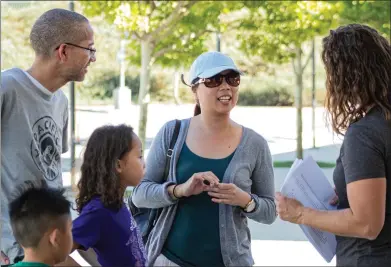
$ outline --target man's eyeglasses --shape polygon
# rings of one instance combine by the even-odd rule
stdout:
[[[225,74],[218,74],[208,78],[197,78],[192,84],[187,86],[192,87],[197,84],[204,83],[205,87],[212,88],[220,86],[223,83],[224,77],[227,83],[227,84],[234,87],[238,87],[240,84],[240,74],[236,72],[232,71],[228,73],[224,75]],[[182,82],[183,82],[187,85],[184,81],[183,76],[182,74]]]
[[[96,52],[96,49],[92,49],[92,48],[85,47],[70,43],[63,43],[69,45],[83,49],[88,50],[90,54],[90,57],[94,57]],[[56,49],[56,50],[59,49],[60,46],[59,45]]]

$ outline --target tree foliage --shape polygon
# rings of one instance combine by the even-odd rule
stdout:
[[[129,55],[129,59],[132,64],[141,65],[141,53],[140,40],[146,40],[150,41],[153,47],[151,63],[156,63],[162,66],[170,67],[189,66],[196,56],[205,51],[204,42],[209,38],[210,34],[218,30],[224,30],[225,25],[221,24],[219,18],[221,14],[230,12],[233,8],[237,8],[243,6],[238,2],[208,1],[96,1],[80,2],[83,7],[83,12],[89,16],[99,16],[104,19],[117,26],[123,33],[124,38],[130,39],[129,47],[130,51]]]
[[[324,34],[331,28],[335,26],[338,20],[338,14],[342,7],[340,2],[331,3],[320,1],[264,1],[248,5],[249,10],[248,14],[243,20],[240,26],[243,30],[239,36],[242,41],[241,47],[248,55],[260,55],[263,60],[279,64],[285,63],[296,57],[297,47],[301,47],[304,43],[311,40],[316,36]]]
[[[9,1],[1,1],[1,45],[2,49],[1,54],[1,70],[15,67],[28,68],[32,63],[34,59],[34,53],[30,45],[29,37],[32,25],[38,17],[40,15],[46,10],[57,7],[67,8],[67,2],[49,2],[36,4],[22,3],[16,3]]]
[[[225,12],[227,13],[236,7],[241,6],[240,2],[200,1],[113,1],[81,2],[85,13],[90,16],[99,16],[114,24],[123,31],[125,38],[129,38],[129,47],[131,51],[128,59],[134,64],[141,65],[140,78],[139,101],[140,107],[139,129],[138,133],[141,140],[145,145],[147,119],[150,85],[150,75],[153,64],[157,63],[163,66],[177,67],[189,65],[199,54],[205,51],[204,42],[211,32],[221,31],[220,15]]]
[[[374,1],[342,1],[341,22],[343,24],[350,23],[354,23],[367,24],[373,27],[385,36],[390,38],[391,34],[390,33],[391,29],[390,25],[391,15],[391,2],[388,0],[378,0]]]
[[[243,29],[238,37],[242,40],[241,46],[242,50],[249,55],[259,55],[264,61],[273,63],[282,64],[291,61],[296,79],[296,87],[295,102],[297,109],[297,158],[303,158],[302,137],[302,103],[303,81],[303,73],[311,57],[311,52],[305,55],[304,48],[305,44],[316,36],[324,34],[338,22],[338,15],[342,7],[340,2],[333,3],[318,1],[263,1],[261,2],[251,2],[247,3],[248,12],[245,16],[240,26]]]

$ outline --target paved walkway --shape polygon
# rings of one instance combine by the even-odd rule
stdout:
[[[308,241],[283,241],[261,240],[252,240],[252,252],[255,263],[254,266],[336,266],[335,258],[328,264],[317,252]]]

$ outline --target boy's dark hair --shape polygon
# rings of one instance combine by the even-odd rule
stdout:
[[[28,248],[37,248],[42,237],[50,228],[54,226],[61,229],[64,226],[59,223],[59,218],[65,215],[70,215],[70,207],[71,205],[64,195],[64,189],[59,189],[49,188],[43,180],[36,182],[30,181],[23,184],[16,190],[18,195],[9,205],[9,212],[13,233],[17,242],[23,247]]]
[[[132,149],[131,147],[133,135],[133,128],[126,125],[118,125],[116,126],[108,125],[97,128],[91,135],[88,141],[84,152],[83,161],[81,168],[81,176],[78,184],[79,194],[76,200],[77,211],[80,213],[85,205],[94,197],[99,196],[104,206],[116,210],[120,209],[123,204],[123,196],[121,193],[121,185],[116,172],[117,161],[123,157],[128,152]]]

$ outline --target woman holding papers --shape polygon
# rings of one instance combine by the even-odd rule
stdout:
[[[327,77],[326,87],[327,91],[326,104],[334,131],[339,134],[344,134],[344,139],[334,173],[334,180],[336,191],[339,201],[336,211],[325,211],[310,209],[303,206],[297,201],[276,193],[277,211],[282,219],[293,223],[306,225],[335,234],[337,239],[337,266],[391,266],[391,126],[391,50],[390,43],[375,30],[365,25],[352,24],[330,31],[330,35],[324,38],[322,58],[325,65]]]
[[[274,198],[274,178],[271,156],[267,142],[264,138],[252,130],[238,124],[230,118],[230,113],[237,103],[241,74],[231,58],[219,52],[207,52],[199,56],[192,65],[190,72],[190,85],[197,103],[195,116],[181,121],[181,126],[177,141],[172,153],[171,170],[165,183],[162,177],[165,163],[166,151],[174,131],[175,122],[171,121],[165,124],[155,138],[146,162],[146,174],[140,184],[135,188],[132,199],[137,207],[155,208],[164,207],[160,216],[147,241],[148,263],[157,266],[250,266],[254,264],[251,252],[251,241],[247,218],[263,223],[270,224],[276,219],[276,212]]]

